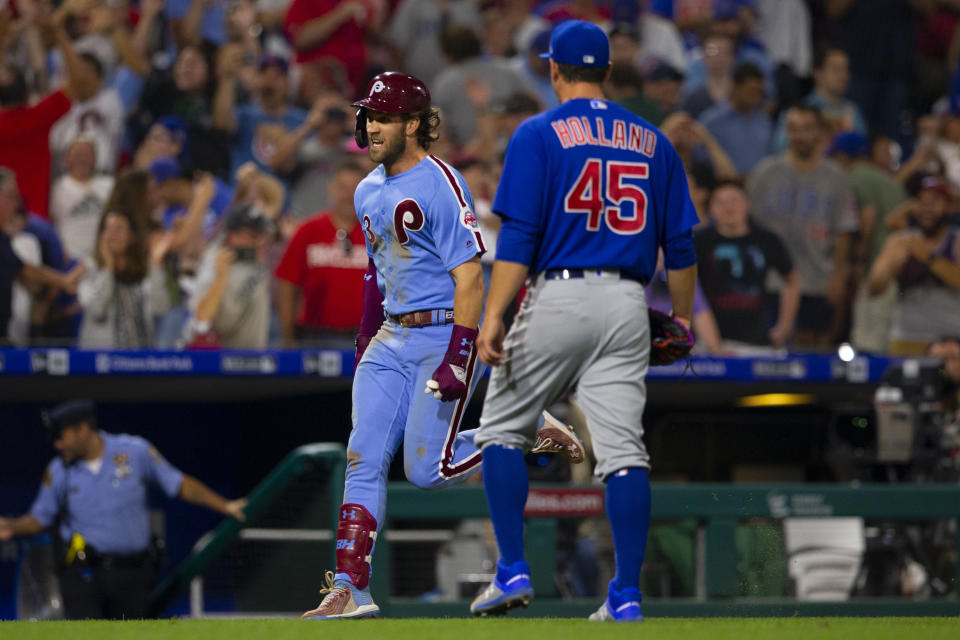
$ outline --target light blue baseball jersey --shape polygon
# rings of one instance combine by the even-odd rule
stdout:
[[[498,239],[497,259],[529,265],[532,273],[554,268],[617,268],[648,282],[655,271],[659,246],[664,248],[667,268],[680,270],[696,263],[691,233],[699,218],[690,199],[684,168],[675,150],[660,130],[613,102],[585,98],[571,100],[523,122],[510,140],[493,209],[505,220]]]
[[[382,164],[362,180],[355,192],[355,208],[366,237],[368,255],[373,259],[378,273],[378,286],[384,297],[384,308],[389,315],[429,309],[453,309],[455,287],[450,271],[485,251],[471,195],[462,176],[447,164],[433,156],[427,156],[410,170],[388,178]]]
[[[66,511],[61,519],[60,537],[68,542],[75,532],[81,534],[92,547],[101,553],[130,554],[144,551],[150,543],[149,512],[147,497],[147,485],[156,485],[169,497],[177,496],[184,475],[164,459],[149,442],[138,436],[110,434],[100,431],[105,446],[100,470],[95,474],[82,461],[65,466],[59,457],[52,460],[45,471],[40,490],[29,512],[41,525],[51,526],[62,509]]]

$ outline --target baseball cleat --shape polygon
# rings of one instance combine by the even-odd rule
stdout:
[[[335,579],[334,572],[328,570],[325,574],[326,586],[319,591],[325,596],[320,604],[314,609],[303,613],[301,619],[314,620],[361,618],[376,617],[379,613],[379,608],[373,601],[368,589],[359,589],[346,579]]]
[[[640,606],[641,598],[640,590],[636,588],[630,588],[617,592],[611,583],[607,598],[598,610],[589,616],[589,621],[638,622],[644,621],[644,617]]]
[[[544,422],[537,432],[536,442],[530,453],[558,453],[564,455],[570,464],[578,464],[583,462],[585,458],[584,445],[571,427],[558,420],[547,411],[543,411]]]
[[[534,593],[530,582],[529,569],[525,562],[511,566],[518,571],[512,575],[507,574],[501,582],[501,574],[507,573],[504,567],[498,563],[497,577],[475,598],[469,610],[476,616],[505,615],[509,609],[520,606],[528,607],[533,598]]]

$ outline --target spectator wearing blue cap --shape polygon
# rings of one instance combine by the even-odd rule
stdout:
[[[157,547],[152,542],[147,488],[157,487],[170,498],[176,497],[243,521],[246,500],[226,500],[197,479],[176,469],[146,440],[138,436],[122,434],[115,435],[98,429],[95,406],[90,400],[75,400],[61,404],[43,414],[43,423],[48,435],[59,455],[51,461],[44,472],[39,492],[28,513],[17,518],[0,518],[0,542],[18,536],[32,536],[56,525],[55,532],[62,544],[58,544],[57,571],[66,614],[69,619],[131,619],[145,616],[156,575]]]
[[[659,62],[647,72],[643,84],[643,92],[646,97],[655,102],[663,113],[669,115],[678,109],[680,101],[684,77],[683,73],[678,70],[667,62]]]
[[[177,159],[183,165],[190,166],[189,157],[189,133],[186,122],[177,115],[168,115],[160,118],[150,127],[146,135],[135,152],[133,165],[138,169],[146,170],[155,159],[162,157],[171,157]]]
[[[208,48],[195,44],[187,44],[180,49],[173,64],[169,69],[155,72],[148,78],[139,102],[139,108],[130,118],[131,133],[135,141],[140,141],[157,121],[164,116],[173,115],[179,116],[186,125],[190,142],[189,169],[211,172],[222,179],[228,177],[230,164],[230,145],[227,136],[213,126],[211,113],[215,88],[212,53]]]
[[[150,166],[148,172],[148,192],[150,205],[162,212],[161,224],[171,235],[168,250],[175,258],[178,275],[178,284],[193,282],[193,273],[205,247],[215,236],[221,220],[233,199],[233,191],[222,181],[208,174],[202,174],[193,180],[183,175],[179,164],[171,157],[156,159]],[[178,286],[174,304],[161,320],[156,331],[156,347],[161,348],[172,348],[180,343],[187,318],[187,306],[190,289],[189,285]]]
[[[554,108],[558,103],[550,81],[548,61],[539,57],[549,50],[550,30],[545,30],[536,35],[530,43],[529,49],[523,54],[519,54],[511,61],[511,65],[535,92],[536,97],[544,109]]]
[[[159,157],[149,165],[150,191],[153,202],[162,212],[162,226],[166,229],[176,229],[183,237],[174,243],[173,250],[178,251],[187,243],[200,236],[210,240],[215,232],[217,223],[226,211],[233,199],[233,190],[225,183],[218,178],[207,175],[202,176],[195,181],[184,175],[182,167],[177,160],[171,157]],[[209,188],[199,188],[201,184]]]
[[[873,296],[868,293],[865,278],[885,243],[889,230],[884,222],[888,215],[906,200],[907,195],[902,185],[889,174],[870,162],[870,145],[868,139],[860,133],[849,132],[836,134],[827,150],[827,155],[846,171],[857,205],[861,226],[860,243],[855,254],[855,277],[858,287],[852,310],[851,342],[857,350],[873,353],[886,353],[896,291],[896,287],[888,287],[885,291]]]
[[[235,59],[224,59],[218,69],[218,83],[213,105],[213,125],[231,137],[231,175],[235,174],[237,169],[248,162],[254,162],[261,171],[270,171],[272,158],[281,139],[304,123],[307,116],[306,112],[291,105],[289,100],[288,65],[286,60],[277,56],[266,56],[261,60],[255,85],[253,102],[236,105],[238,67]]]
[[[732,160],[739,175],[746,176],[766,156],[769,150],[773,127],[769,116],[764,108],[764,77],[760,69],[751,63],[739,63],[733,71],[733,83],[729,102],[717,104],[706,110],[698,119],[718,142]]]

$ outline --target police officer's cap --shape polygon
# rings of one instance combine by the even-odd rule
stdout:
[[[95,419],[95,406],[92,401],[83,399],[64,402],[43,412],[42,417],[44,426],[51,439],[56,439],[64,429],[84,422],[93,423]]]

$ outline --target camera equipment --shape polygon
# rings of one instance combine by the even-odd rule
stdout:
[[[256,249],[253,247],[238,247],[234,249],[237,262],[252,262],[256,260]]]
[[[334,122],[343,122],[347,119],[347,115],[342,109],[335,107],[330,107],[324,110],[324,117],[328,120]]]
[[[902,364],[890,367],[884,374],[883,381],[876,391],[874,398],[874,406],[876,414],[876,462],[883,464],[905,464],[910,466],[910,475],[918,479],[930,479],[944,453],[941,448],[944,422],[944,395],[952,386],[943,371],[942,364],[938,359],[905,359]]]

